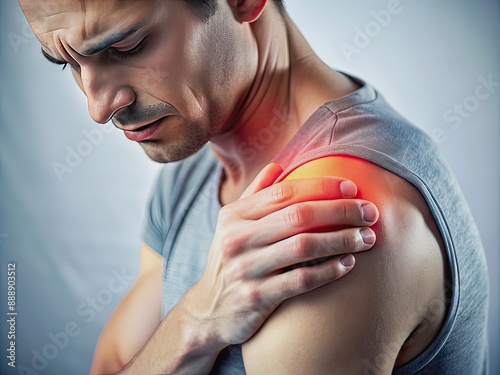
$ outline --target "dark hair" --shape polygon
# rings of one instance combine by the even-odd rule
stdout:
[[[217,4],[216,0],[185,0],[200,17],[204,19],[207,19],[214,14],[217,8]],[[272,0],[276,3],[281,14],[284,10],[284,0]]]

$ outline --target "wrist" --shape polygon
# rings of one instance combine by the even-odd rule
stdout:
[[[220,351],[228,345],[219,338],[214,322],[208,310],[203,308],[203,303],[198,292],[198,288],[196,284],[181,300],[173,311],[177,316],[175,320],[178,324],[181,351],[179,361],[183,363],[191,363],[199,361],[203,358],[208,362],[215,361]]]

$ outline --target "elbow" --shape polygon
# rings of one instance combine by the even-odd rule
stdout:
[[[122,366],[121,364],[110,362],[100,362],[94,361],[91,368],[90,373],[90,375],[109,375],[120,374],[123,369],[124,369],[125,365]]]
[[[103,345],[98,345],[95,352],[90,372],[90,375],[105,375],[118,374],[126,367],[127,363],[124,362],[117,353],[116,347],[106,347]]]

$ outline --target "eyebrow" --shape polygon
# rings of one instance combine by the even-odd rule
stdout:
[[[108,48],[114,44],[126,38],[132,34],[136,32],[144,26],[144,24],[140,24],[129,29],[121,32],[116,33],[108,37],[102,41],[87,49],[80,54],[86,56],[95,54],[104,50]],[[57,59],[53,57],[47,52],[42,47],[41,50],[44,57],[50,62],[59,65],[63,65],[67,63],[66,61],[57,60]]]

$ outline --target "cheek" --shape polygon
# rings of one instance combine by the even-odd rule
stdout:
[[[128,72],[124,72],[128,79],[129,84],[134,87],[145,102],[149,102],[151,98],[172,104],[181,112],[186,109],[185,105],[200,95],[200,76],[207,78],[199,74],[200,60],[204,60],[199,54],[201,47],[189,35],[185,25],[174,19],[168,28],[158,28],[152,35],[139,59],[135,60],[133,64],[129,64]],[[198,49],[198,54],[191,52]]]
[[[228,115],[232,108],[236,106],[240,93],[239,89],[242,83],[238,78],[238,72],[241,68],[236,62],[234,55],[235,51],[232,40],[226,36],[221,38],[220,34],[228,34],[221,27],[219,22],[219,29],[215,30],[209,25],[199,25],[193,30],[188,30],[190,36],[174,48],[179,51],[183,51],[182,57],[177,63],[182,69],[180,74],[183,78],[182,86],[192,98],[192,103],[202,109],[214,120],[214,116],[218,117],[217,122],[225,121],[224,117]]]
[[[134,72],[136,79],[134,86],[138,88],[139,95],[143,95],[144,100],[148,102],[153,98],[153,102],[157,100],[171,104],[184,116],[191,117],[198,117],[200,112],[204,110],[205,104],[204,98],[206,94],[202,88],[203,78],[199,78],[195,70],[188,60],[183,56],[178,56],[171,58],[169,53],[151,55],[146,66],[143,68]]]
[[[140,87],[142,91],[163,101],[168,101],[172,99],[172,93],[176,92],[177,80],[178,75],[171,64],[169,63],[169,59],[163,56],[151,55],[143,67],[133,72],[136,79],[135,86]]]

